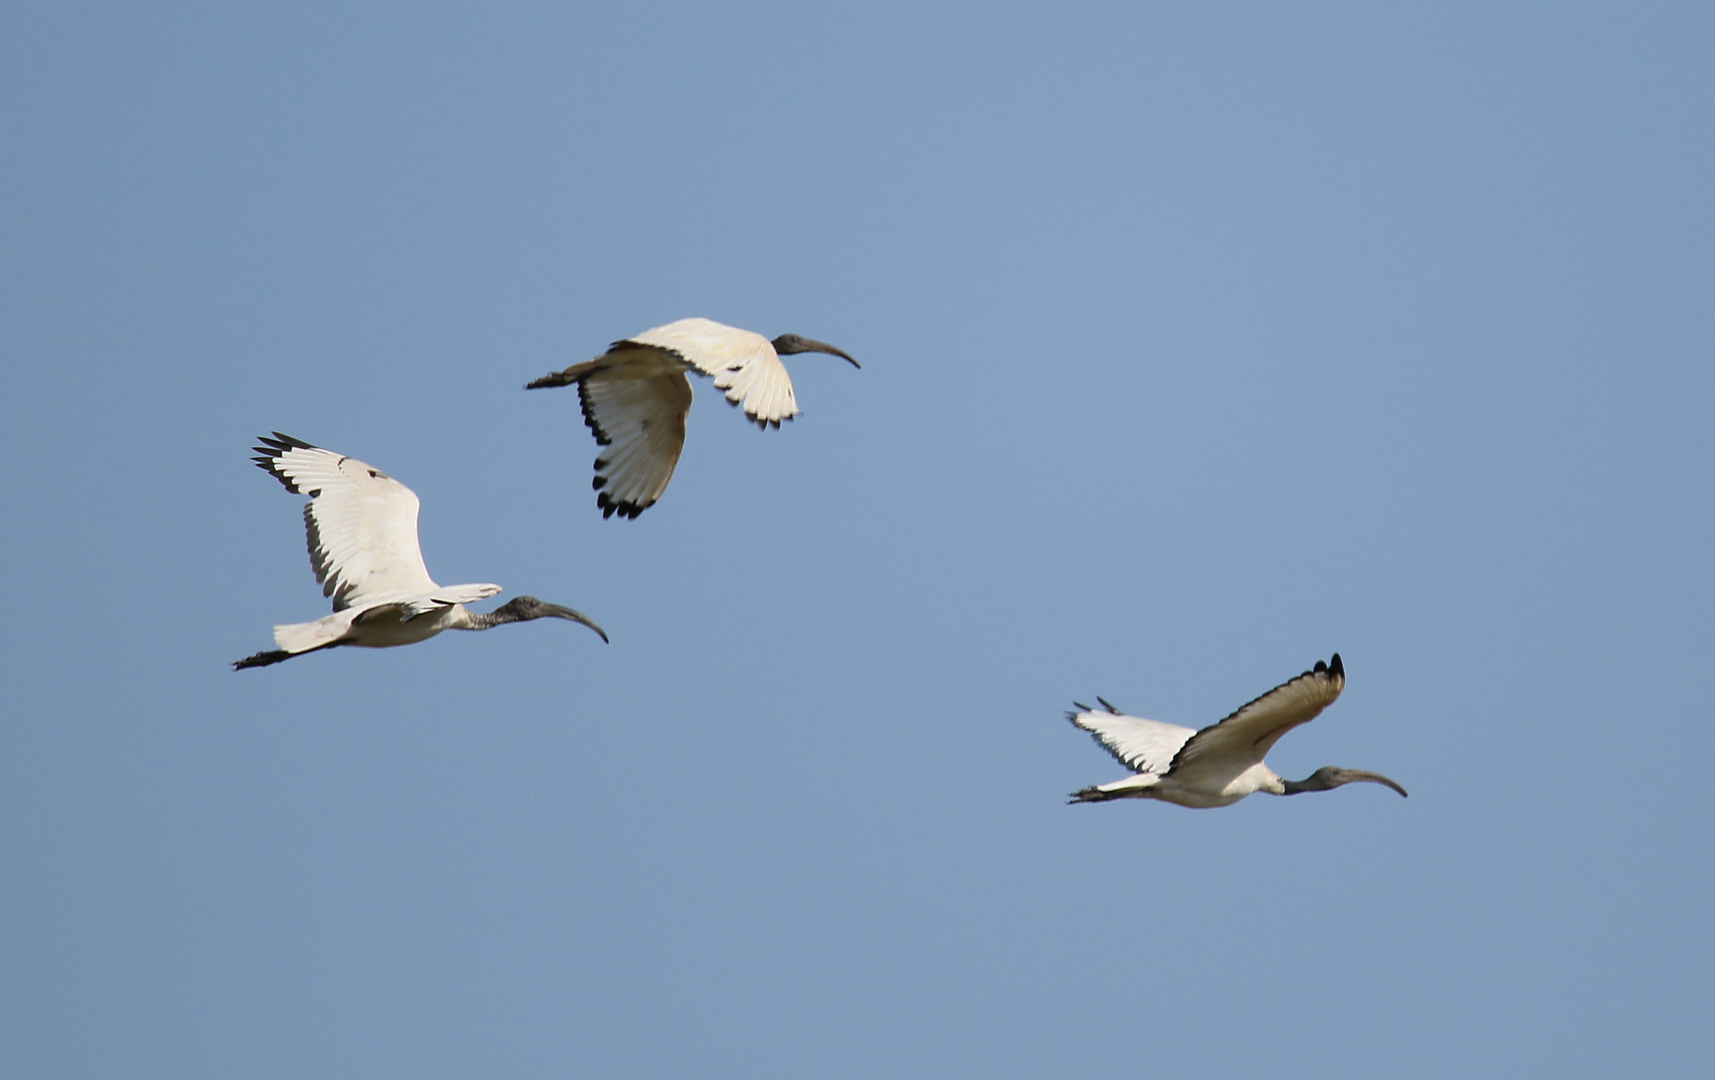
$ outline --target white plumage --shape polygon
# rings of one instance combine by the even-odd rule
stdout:
[[[703,318],[687,318],[614,343],[604,355],[529,383],[526,389],[577,385],[584,419],[602,449],[595,462],[597,501],[605,516],[635,517],[658,500],[671,479],[685,440],[685,423],[693,397],[688,371],[712,377],[716,388],[761,428],[775,427],[799,413],[790,377],[779,356],[805,352],[820,352],[839,356],[858,366],[850,356],[831,345],[789,334],[773,339]]]
[[[1126,715],[1098,697],[1105,711],[1080,705],[1066,716],[1076,726],[1091,733],[1102,746],[1137,775],[1073,793],[1073,802],[1093,802],[1124,798],[1150,798],[1196,808],[1227,806],[1256,791],[1285,795],[1329,789],[1356,781],[1385,784],[1405,796],[1404,788],[1380,774],[1327,766],[1302,781],[1285,781],[1263,763],[1268,751],[1288,731],[1312,720],[1339,697],[1346,679],[1341,657],[1336,653],[1329,664],[1318,661],[1313,669],[1255,699],[1221,721],[1199,730]]]
[[[325,595],[333,599],[333,614],[313,622],[278,625],[273,629],[277,650],[258,653],[235,663],[237,669],[272,664],[306,652],[338,646],[386,647],[422,641],[447,629],[482,630],[506,623],[551,616],[580,622],[607,639],[600,627],[574,610],[522,596],[492,613],[475,614],[463,606],[500,593],[502,586],[486,583],[439,586],[429,575],[421,555],[417,531],[419,499],[408,487],[372,466],[278,433],[262,439],[255,462],[293,492],[311,497],[303,512],[312,566]]]

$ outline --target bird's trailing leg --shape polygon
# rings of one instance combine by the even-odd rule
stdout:
[[[558,372],[551,373],[526,384],[525,389],[535,389],[561,387],[574,384],[596,371],[598,366],[598,361],[591,360],[575,365]]]
[[[233,663],[231,668],[235,671],[275,664],[294,657],[337,646],[341,642],[333,642],[313,648],[296,652],[284,650],[272,650],[259,652]]]
[[[1122,794],[1104,791],[1099,787],[1093,786],[1071,793],[1068,799],[1068,804],[1107,801],[1123,797]]]
[[[259,652],[235,662],[231,665],[234,671],[275,664],[290,658],[295,654],[282,650],[271,650]]]
[[[1142,773],[1103,785],[1089,787],[1070,794],[1068,803],[1100,802],[1124,798],[1152,798],[1157,797],[1153,790],[1160,782],[1162,777],[1154,774]]]

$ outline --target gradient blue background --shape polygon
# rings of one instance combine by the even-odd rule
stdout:
[[[1711,538],[1715,533],[1714,12],[1695,3],[1245,4],[65,4],[13,3],[0,14],[0,496],[9,616],[0,625],[0,1074],[21,1077],[400,1077],[1700,1076],[1712,1069]],[[613,635],[545,623],[231,673],[281,623],[320,616],[294,499],[247,462],[254,436],[275,428],[374,463],[416,489],[427,564],[441,582],[489,581],[584,609]],[[803,417],[762,435],[699,384],[685,456],[665,500],[634,523],[599,518],[588,483],[595,450],[570,393],[523,394],[524,381],[598,353],[609,341],[688,314],[833,341],[865,362],[791,358]],[[1125,773],[1059,716],[1074,697],[1199,726],[1339,649],[1350,671],[1344,699],[1270,758],[1292,777],[1329,763],[1384,771],[1412,790],[1407,802],[1375,786],[1199,813],[1153,804],[1065,807],[1065,792]]]

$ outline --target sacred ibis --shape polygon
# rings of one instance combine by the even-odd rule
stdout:
[[[298,655],[337,646],[388,647],[419,642],[446,630],[484,630],[507,623],[554,617],[583,623],[607,641],[607,634],[579,611],[523,595],[489,613],[472,613],[463,606],[502,592],[500,585],[482,583],[441,587],[430,578],[420,552],[417,530],[419,499],[407,486],[365,463],[275,432],[273,438],[263,437],[254,461],[293,493],[310,496],[304,510],[310,556],[317,580],[333,600],[334,614],[312,622],[274,626],[276,650],[259,652],[233,664],[235,670],[274,664]]]
[[[1342,659],[1336,652],[1329,663],[1318,661],[1314,668],[1264,694],[1213,725],[1197,730],[1123,714],[1099,696],[1102,712],[1075,702],[1078,711],[1065,714],[1074,725],[1088,732],[1121,763],[1138,775],[1072,793],[1071,802],[1096,802],[1124,798],[1150,798],[1193,808],[1225,807],[1256,791],[1285,795],[1327,790],[1356,781],[1384,784],[1405,797],[1407,792],[1392,780],[1377,773],[1327,766],[1301,781],[1286,781],[1263,763],[1267,753],[1284,733],[1315,718],[1339,697],[1345,682]]]
[[[776,427],[799,414],[790,378],[779,356],[813,351],[838,356],[861,368],[857,361],[837,347],[789,333],[773,339],[703,318],[682,319],[614,343],[604,355],[528,383],[526,390],[577,384],[584,419],[600,447],[593,484],[603,516],[635,517],[658,500],[668,485],[682,450],[692,394],[688,371],[711,377],[731,405],[738,406],[761,428]]]

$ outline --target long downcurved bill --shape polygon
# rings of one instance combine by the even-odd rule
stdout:
[[[1341,777],[1342,783],[1351,782],[1369,782],[1381,784],[1390,787],[1403,797],[1408,797],[1408,793],[1396,782],[1380,774],[1361,770],[1348,770],[1341,770]]]
[[[800,337],[796,343],[798,352],[819,352],[837,356],[846,360],[861,371],[861,364],[846,352],[836,347],[820,341]]]
[[[544,602],[544,614],[565,619],[579,623],[588,627],[598,634],[604,642],[609,642],[608,636],[602,628],[590,618],[575,610],[565,606]]]

